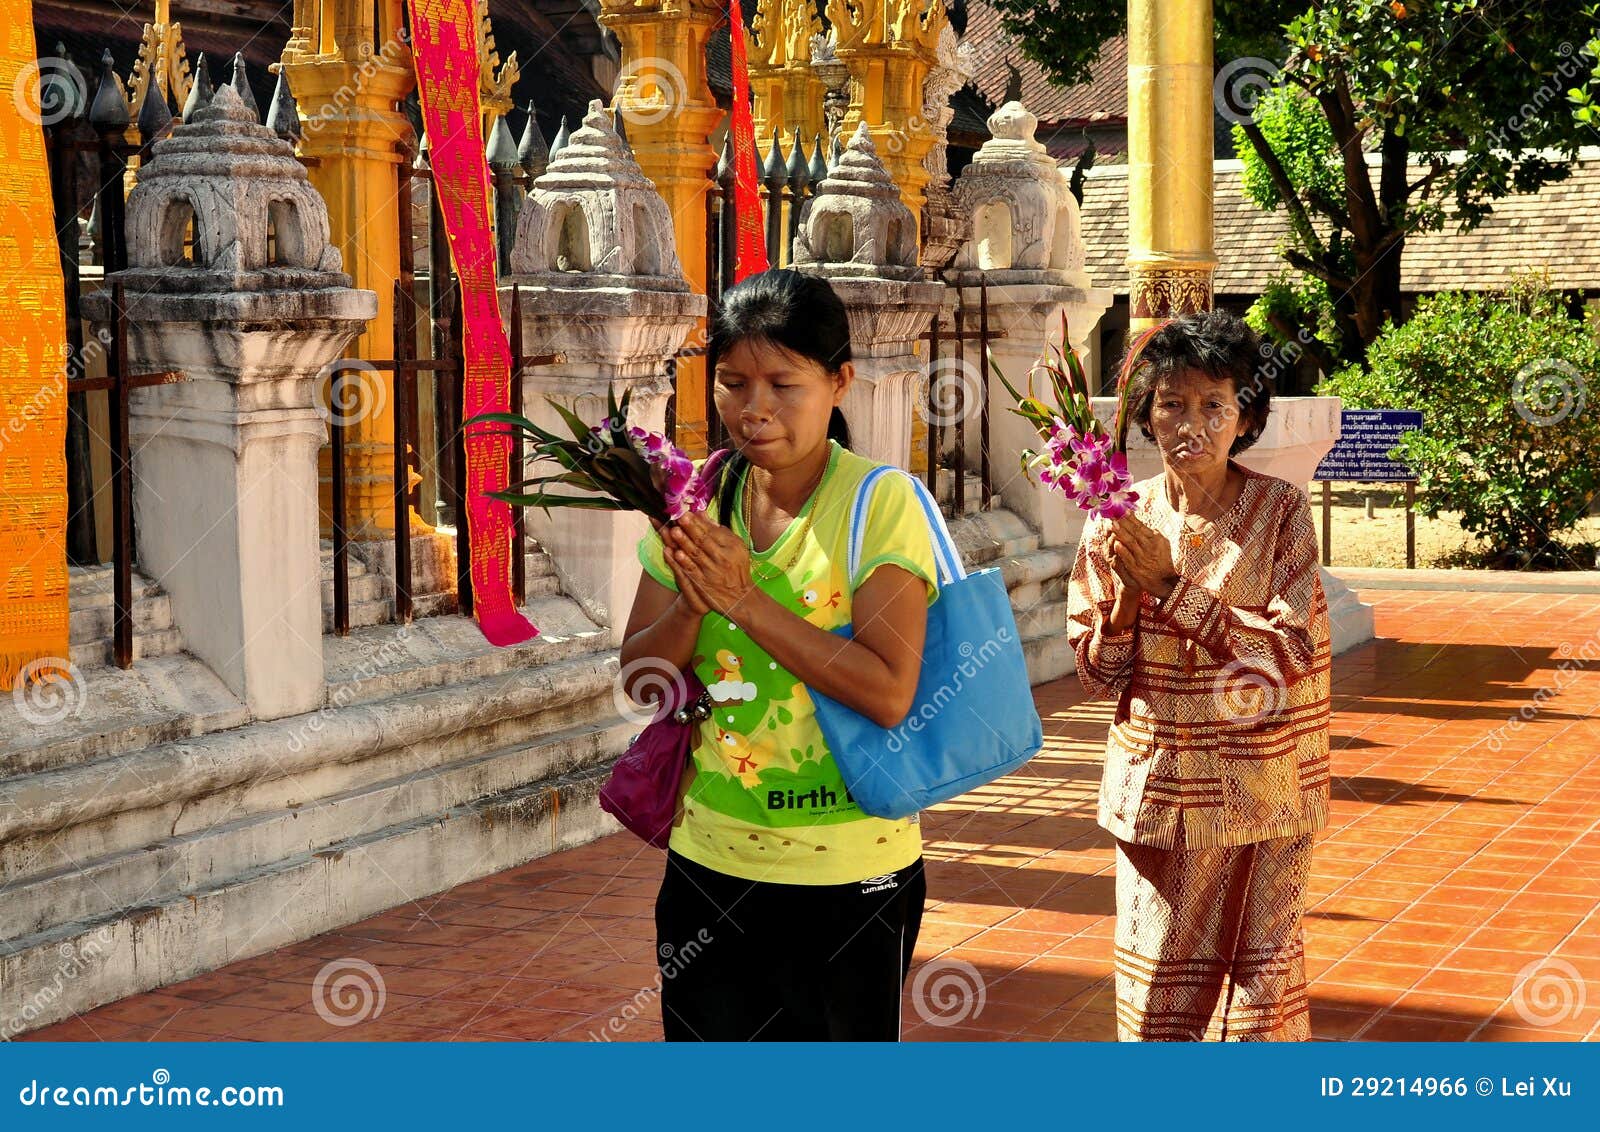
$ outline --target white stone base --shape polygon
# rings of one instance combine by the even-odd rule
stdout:
[[[622,722],[615,697],[617,660],[608,636],[564,597],[531,601],[527,611],[543,633],[527,644],[495,650],[464,617],[434,617],[407,627],[375,626],[321,642],[327,675],[322,708],[300,716],[255,723],[216,678],[188,656],[86,673],[83,713],[53,728],[15,728],[9,696],[0,705],[0,1038],[296,941],[614,830],[595,805],[595,790],[636,727]]]
[[[1342,580],[1323,567],[1320,572],[1328,604],[1332,655],[1336,656],[1375,637],[1375,613],[1372,605],[1361,602],[1357,594]]]

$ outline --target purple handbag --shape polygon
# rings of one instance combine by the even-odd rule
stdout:
[[[599,793],[599,806],[618,820],[625,828],[658,849],[666,849],[678,808],[681,780],[698,724],[711,714],[711,700],[702,682],[691,672],[686,672],[668,688],[651,722],[636,736],[615,763],[610,777]]]

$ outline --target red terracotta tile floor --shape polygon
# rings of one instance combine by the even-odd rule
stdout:
[[[1333,818],[1318,843],[1306,930],[1315,1035],[1324,1040],[1576,1040],[1600,1038],[1600,598],[1588,595],[1382,591],[1371,591],[1380,638],[1335,661]],[[663,858],[621,833],[385,912],[362,922],[154,992],[133,996],[26,1036],[36,1040],[657,1040],[661,1035],[651,909]],[[1038,689],[1049,745],[1024,771],[925,815],[930,897],[905,1013],[908,1040],[1114,1040],[1111,956],[1113,889],[1111,842],[1092,820],[1109,705],[1085,702],[1073,676]]]

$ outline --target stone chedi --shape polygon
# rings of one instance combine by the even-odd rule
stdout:
[[[827,278],[848,309],[856,379],[842,405],[856,448],[872,458],[906,467],[910,465],[913,404],[922,403],[923,362],[917,355],[918,338],[926,332],[943,296],[943,285],[926,280],[920,266],[915,220],[878,156],[866,125],[859,126],[837,163],[805,204],[792,258],[795,269]]]
[[[1069,174],[1057,166],[1034,136],[1038,119],[1017,100],[1002,105],[988,120],[992,135],[962,172],[952,191],[958,207],[972,216],[971,231],[944,277],[952,286],[950,301],[973,313],[985,299],[980,286],[987,283],[988,322],[995,336],[989,350],[1001,373],[1020,385],[1066,314],[1073,342],[1091,375],[1099,366],[1091,348],[1093,330],[1113,299],[1109,290],[1089,286],[1076,202],[1070,191]],[[1071,545],[1081,528],[1082,516],[1061,496],[1016,471],[1015,454],[1040,442],[1029,424],[1012,412],[991,413],[990,455],[997,469],[996,488],[1004,507],[1035,528],[1046,546]],[[981,429],[968,427],[961,462],[968,470],[981,466]],[[1006,394],[997,381],[986,392],[1004,407]],[[982,388],[988,383],[980,373],[969,379]]]
[[[128,268],[107,279],[124,287],[131,372],[181,370],[186,381],[133,391],[130,407],[138,561],[171,595],[173,613],[188,645],[261,720],[310,710],[324,693],[319,589],[303,582],[319,576],[317,453],[326,436],[319,379],[378,310],[374,293],[353,288],[329,239],[328,212],[289,144],[260,123],[232,86],[224,86],[169,137],[156,142],[127,203]],[[110,287],[84,299],[85,314],[100,324],[112,321]]]
[[[607,389],[632,393],[628,423],[661,432],[670,393],[669,361],[707,309],[706,296],[692,292],[676,253],[672,221],[667,206],[614,129],[607,111],[594,101],[581,124],[537,178],[520,213],[509,273],[501,294],[502,312],[511,317],[511,289],[518,288],[522,340],[526,351],[561,355],[562,361],[526,369],[519,377],[529,418],[552,431],[566,432],[552,401],[594,423],[605,417]],[[634,546],[647,528],[642,516],[589,510],[528,510],[528,529],[551,556],[566,593],[577,599],[591,619],[609,626],[618,644],[638,575]]]
[[[686,292],[690,289],[676,252],[671,214],[652,182],[645,177],[598,101],[593,101],[582,124],[536,180],[518,217],[516,243],[511,256],[511,271],[529,283],[561,286],[564,273],[580,273],[586,286],[612,285],[653,290]]]
[[[290,145],[260,123],[232,86],[223,86],[193,118],[156,143],[127,201],[129,272],[123,277],[131,288],[147,282],[167,291],[208,292],[349,288],[338,249],[330,246],[328,211]],[[180,274],[164,270],[184,266]]]
[[[1003,104],[987,121],[992,137],[986,141],[953,188],[958,206],[972,217],[971,241],[958,253],[953,266],[962,285],[978,282],[974,272],[984,272],[990,284],[1043,281],[1040,272],[1049,272],[1051,281],[1077,287],[1088,287],[1077,202],[1070,190],[1070,174],[1058,166],[1034,135],[1038,119],[1018,101]]]
[[[859,126],[836,164],[804,206],[800,231],[795,242],[793,262],[798,269],[824,265],[830,278],[855,277],[912,281],[923,277],[918,262],[917,230],[914,217],[878,156],[866,125]]]

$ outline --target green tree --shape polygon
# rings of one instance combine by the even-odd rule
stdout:
[[[1595,63],[1581,85],[1568,91],[1569,101],[1574,104],[1574,117],[1576,121],[1592,129],[1600,129],[1600,81],[1600,35],[1591,38],[1585,48],[1585,55],[1588,60]],[[1590,27],[1600,26],[1600,6],[1591,6],[1585,10]]]
[[[1594,27],[1590,0],[1322,0],[1214,0],[1219,112],[1237,120],[1250,156],[1273,186],[1291,224],[1285,259],[1296,275],[1322,284],[1329,310],[1302,310],[1300,328],[1315,332],[1327,357],[1359,362],[1386,323],[1402,321],[1401,264],[1406,238],[1414,232],[1475,227],[1506,194],[1531,192],[1566,176],[1579,144],[1594,139],[1589,127],[1574,115],[1564,94],[1594,63],[1583,47]],[[1104,41],[1126,31],[1126,5],[1079,0],[990,0],[1024,51],[1063,85],[1083,82]],[[1304,160],[1305,129],[1278,130],[1279,151],[1254,109],[1294,116],[1311,105],[1324,120],[1337,182]],[[1298,91],[1305,103],[1257,98],[1264,90]]]
[[[1369,349],[1365,367],[1353,364],[1319,385],[1317,393],[1338,395],[1349,407],[1421,409],[1424,429],[1406,433],[1395,455],[1418,473],[1419,509],[1428,517],[1459,511],[1463,529],[1483,540],[1495,566],[1556,565],[1565,557],[1554,537],[1582,520],[1600,482],[1600,467],[1592,457],[1600,439],[1600,349],[1592,328],[1567,316],[1560,298],[1538,277],[1527,277],[1505,295],[1444,293],[1425,298],[1405,326],[1388,328]]]

